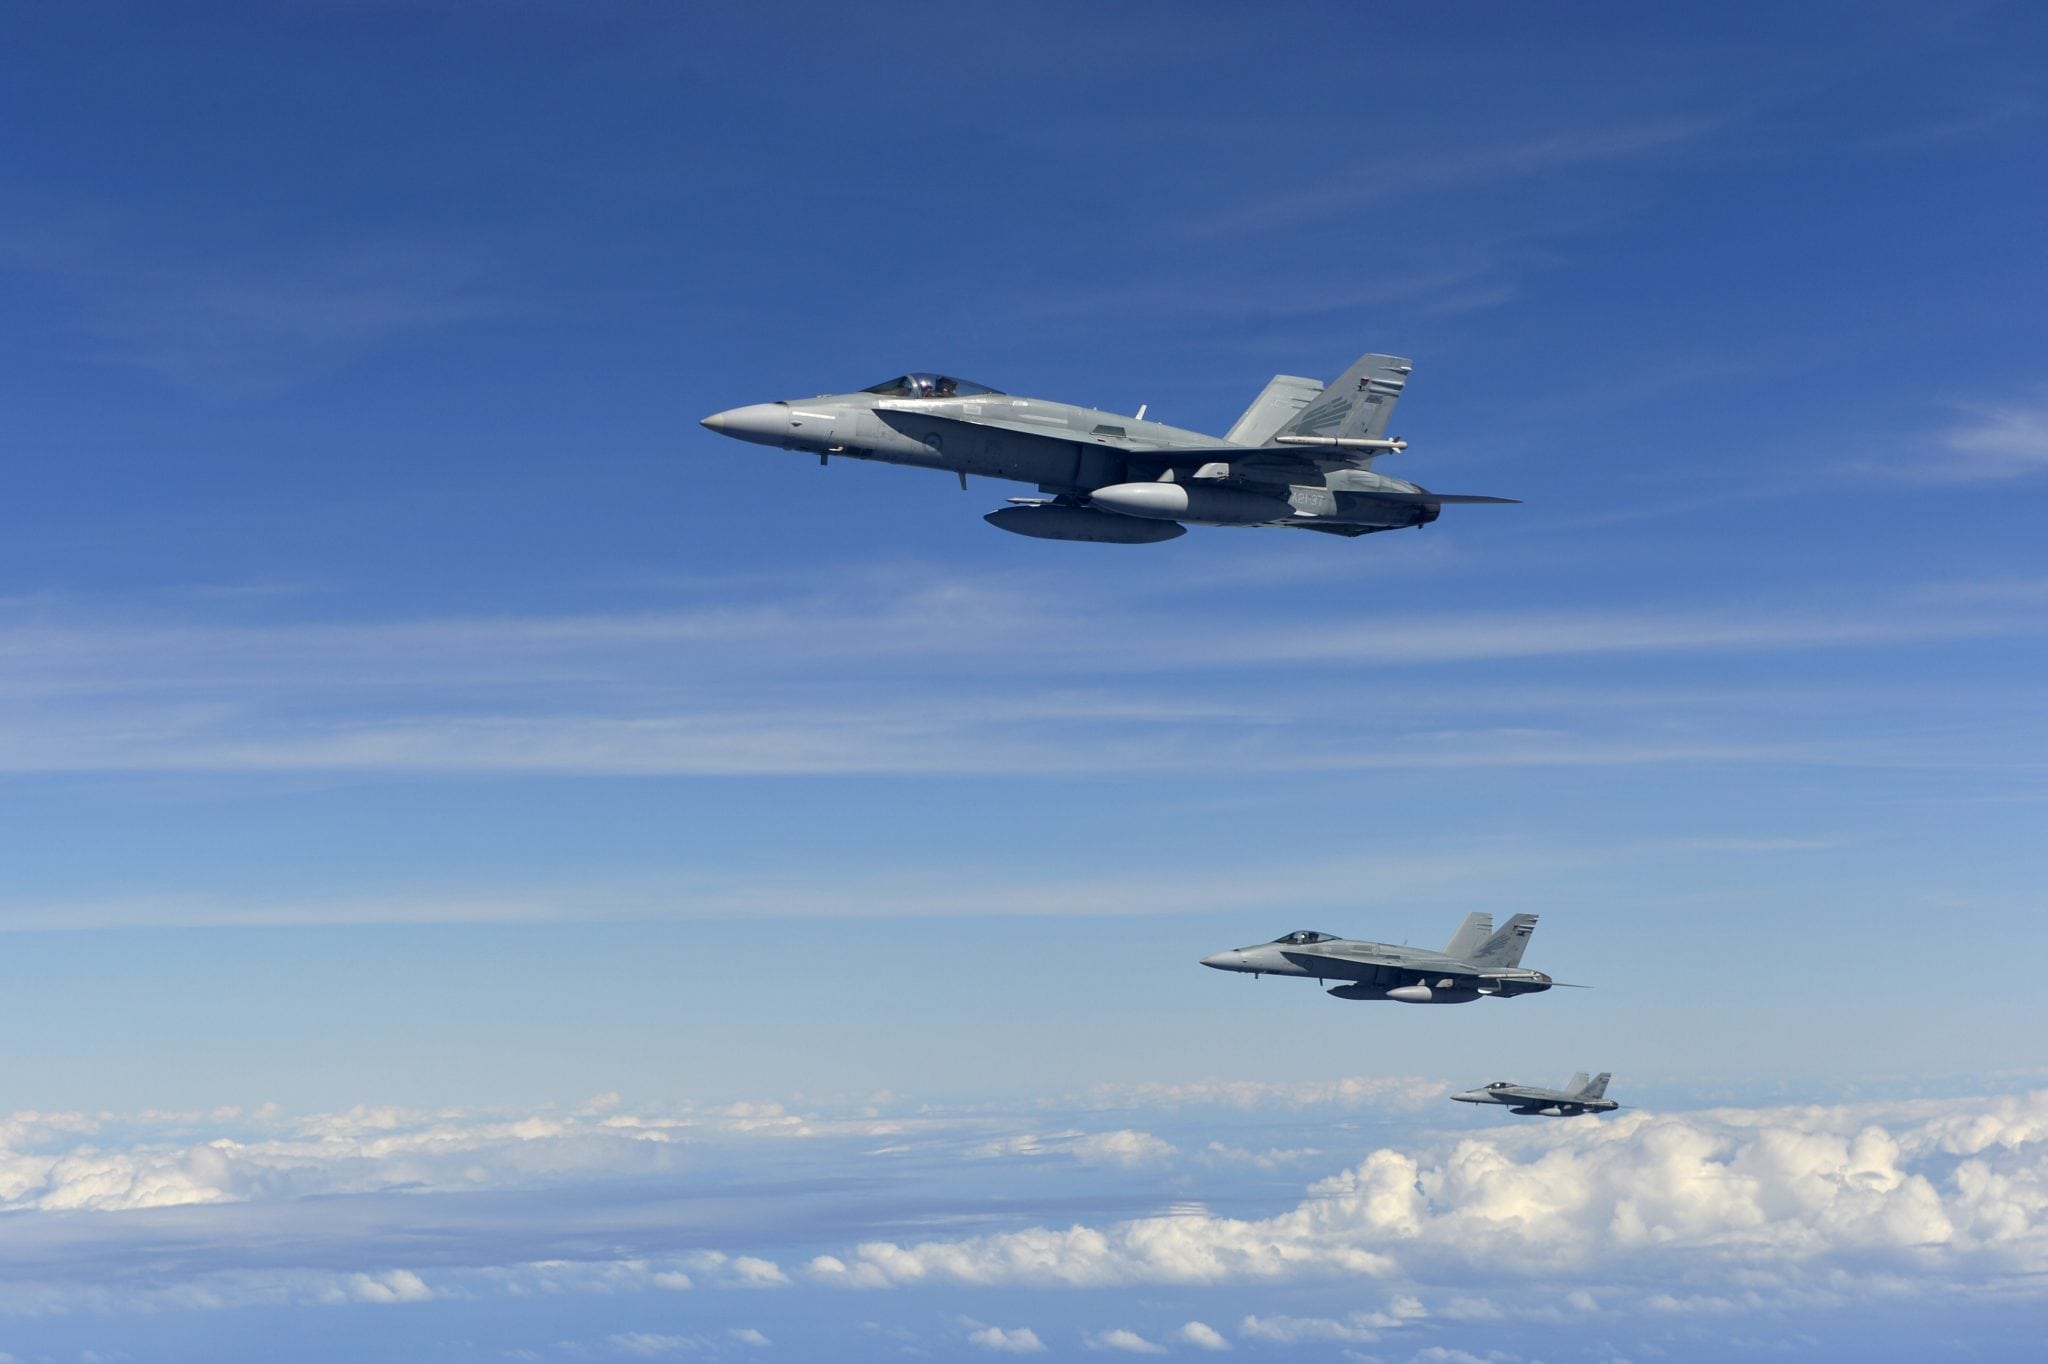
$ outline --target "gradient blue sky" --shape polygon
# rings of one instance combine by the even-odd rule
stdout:
[[[0,1023],[9,1047],[0,1193],[17,1240],[0,1349],[28,1357],[273,1358],[316,1322],[335,1359],[613,1356],[1020,1347],[1196,1349],[1187,1320],[1248,1351],[1714,1357],[1731,1339],[1725,1259],[1644,1264],[1600,1325],[1553,1320],[1542,1343],[1479,1343],[1458,1294],[1555,1305],[1635,1262],[1609,1241],[1536,1272],[1437,1252],[1382,1274],[1319,1260],[1296,1279],[1106,1269],[1079,1294],[1024,1279],[844,1294],[811,1262],[861,1243],[1114,1223],[1182,1204],[1271,1219],[1381,1147],[1428,1164],[1481,1139],[1510,1167],[1547,1137],[1438,1107],[1443,1086],[1610,1068],[1620,1096],[1704,1132],[1920,1131],[1939,1098],[2006,1132],[2013,1202],[1963,1217],[1965,1141],[1904,1138],[1896,1189],[1932,1180],[1956,1227],[2020,1227],[2007,1261],[1899,1235],[1929,1284],[1985,1295],[1983,1354],[2039,1326],[2048,1244],[2040,1085],[2048,411],[2042,12],[2025,4],[1658,7],[392,5],[12,5],[0,47],[0,574]],[[1367,348],[1416,357],[1392,470],[1437,488],[1525,498],[1360,542],[1216,529],[1142,549],[1033,543],[981,523],[1013,486],[772,453],[700,431],[705,412],[929,369],[1221,432],[1273,372],[1332,375]],[[1301,927],[1435,944],[1471,909],[1543,914],[1529,963],[1598,989],[1448,1010],[1338,1005],[1311,988],[1200,971],[1201,954]],[[1942,1326],[1853,1222],[1771,1304],[1809,1352],[1938,1348]],[[519,1264],[651,1262],[695,1286],[583,1294],[495,1297]],[[591,1137],[584,1113],[710,1125],[669,1165]],[[1248,1107],[1159,1106],[1160,1087],[1257,1083],[1294,1097],[1252,1137]],[[383,1131],[476,1156],[479,1173],[384,1168]],[[916,1118],[915,1172],[877,1173],[870,1125]],[[817,1128],[814,1148],[749,1143],[757,1105]],[[713,1252],[781,1265],[772,1313],[732,1265],[679,1259]],[[739,1186],[704,1232],[643,1212]],[[455,1189],[500,1202],[464,1241]],[[269,1259],[216,1255],[272,1218]]]

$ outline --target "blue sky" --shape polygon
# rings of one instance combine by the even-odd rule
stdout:
[[[2039,1333],[2048,1243],[2039,990],[2048,457],[2040,15],[2027,5],[1407,10],[1327,6],[755,7],[342,4],[16,7],[0,50],[0,847],[0,1026],[7,1036],[0,1348],[18,1359],[819,1357],[1207,1350],[1321,1358],[1718,1358],[1742,1334],[1813,1357],[1969,1346],[1998,1359]],[[1331,376],[1368,348],[1415,357],[1391,470],[1435,488],[1524,498],[1359,542],[1211,529],[1150,548],[1040,544],[979,519],[1017,488],[749,448],[697,428],[706,412],[927,369],[1221,432],[1274,372]],[[1529,963],[1594,989],[1445,1010],[1366,1006],[1200,970],[1200,955],[1300,927],[1436,944],[1468,910],[1543,915]],[[1448,1088],[1609,1068],[1629,1115],[1540,1133],[1441,1103]],[[1405,1222],[1370,1192],[1402,1160],[1432,1202]],[[1250,1237],[1286,1261],[1163,1261],[1138,1243],[1207,1256]],[[1545,1314],[1533,1339],[1503,1338],[1498,1313]],[[1111,1251],[1030,1240],[1072,1226]]]

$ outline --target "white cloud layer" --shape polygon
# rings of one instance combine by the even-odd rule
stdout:
[[[1336,1274],[1425,1280],[1483,1273],[1515,1279],[1637,1273],[1743,1275],[1750,1282],[1856,1272],[1909,1273],[1931,1286],[1962,1276],[2048,1273],[2048,1091],[2024,1096],[1905,1106],[1904,1121],[1854,1106],[1660,1116],[1646,1112],[1457,1141],[1434,1151],[1375,1150],[1351,1169],[1312,1184],[1299,1206],[1269,1218],[1226,1218],[1201,1210],[1095,1226],[1044,1227],[906,1244],[879,1240],[811,1260],[807,1275],[816,1282],[858,1288],[947,1283],[987,1286],[1070,1286],[1241,1282]],[[1262,1321],[1247,1335],[1324,1330],[1324,1339],[1362,1339],[1387,1322],[1356,1320],[1324,1327]]]
[[[0,1211],[101,1212],[260,1202],[389,1191],[460,1192],[559,1185],[594,1178],[675,1176],[713,1150],[808,1139],[863,1144],[921,1133],[986,1129],[990,1119],[801,1115],[769,1102],[664,1112],[625,1113],[604,1105],[522,1115],[359,1106],[341,1113],[290,1117],[270,1111],[138,1115],[23,1112],[0,1121]],[[1061,1143],[1083,1159],[1126,1163],[1146,1155],[1155,1139],[1136,1132],[1071,1133]],[[748,1284],[778,1281],[760,1262],[741,1257],[718,1267],[723,1278]]]
[[[1166,1160],[1178,1154],[1174,1146],[1148,1133],[1129,1128],[1109,1132],[1093,1133],[1073,1131],[1047,1134],[1023,1133],[992,1140],[973,1147],[968,1154],[976,1158],[1015,1157],[1066,1157],[1087,1164],[1105,1164],[1129,1167]]]
[[[1342,1109],[1419,1109],[1437,1102],[1451,1087],[1444,1082],[1409,1076],[1350,1076],[1327,1080],[1289,1081],[1213,1079],[1176,1083],[1102,1084],[1091,1088],[1077,1100],[1091,1107],[1112,1109],[1143,1108],[1175,1109],[1214,1106],[1250,1111],[1328,1107]]]
[[[2048,1278],[2048,1091],[1980,1098],[1664,1114],[1634,1109],[1603,1120],[1504,1125],[1481,1136],[1419,1135],[1371,1150],[1271,1215],[1224,1216],[1182,1197],[1245,1175],[1194,1143],[1173,1144],[1135,1128],[1043,1130],[981,1113],[824,1117],[757,1102],[699,1111],[635,1112],[614,1099],[528,1116],[368,1108],[295,1119],[274,1113],[19,1114],[0,1123],[0,1205],[14,1216],[0,1312],[173,1310],[247,1305],[388,1306],[503,1296],[877,1289],[964,1285],[993,1290],[1195,1285],[1204,1292],[1370,1279],[1378,1305],[1311,1312],[1287,1300],[1233,1316],[1238,1343],[1371,1347],[1437,1322],[1638,1317],[1703,1320],[1885,1295],[1952,1291],[2042,1297]],[[907,1155],[918,1170],[946,1161],[985,1188],[985,1166],[1021,1155],[1054,1158],[1018,1167],[1020,1179],[1114,1190],[1119,1201],[1144,1184],[1167,1213],[917,1240],[866,1239],[789,1265],[793,1222],[775,1231],[754,1198],[716,1227],[725,1244],[635,1248],[674,1217],[593,1192],[627,1186],[697,1203],[736,1172],[773,1167],[871,1181]],[[1100,1351],[1229,1350],[1233,1340],[1211,1324],[1171,1317],[1092,1323],[1082,1339]],[[525,1199],[525,1221],[421,1232],[471,1204],[420,1195],[489,1191]],[[1322,1124],[1315,1105],[1381,1101],[1408,1082],[1377,1080],[1272,1089],[1304,1099],[1306,1120]],[[223,1247],[179,1275],[116,1282],[98,1275],[185,1242]],[[1031,1327],[963,1322],[977,1348],[1016,1354],[1046,1347]],[[1267,1092],[1219,1083],[1142,1089],[1163,1114],[1196,1096],[1213,1104]],[[309,1246],[303,1264],[232,1249],[244,1244]],[[614,1353],[657,1344],[627,1333],[612,1343]],[[595,1238],[608,1258],[574,1258]],[[885,1200],[873,1213],[900,1226]]]

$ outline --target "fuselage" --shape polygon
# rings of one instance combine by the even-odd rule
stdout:
[[[1053,538],[1094,538],[1061,532],[1076,512],[1140,521],[1233,525],[1298,525],[1352,534],[1422,525],[1436,520],[1440,509],[1427,496],[1417,485],[1357,466],[1311,472],[1297,451],[1278,450],[1290,473],[1259,478],[1258,462],[1276,460],[1274,448],[1235,445],[1215,436],[1098,409],[989,391],[946,396],[861,392],[749,405],[708,416],[702,424],[726,436],[783,449],[1019,482],[1051,495],[1069,516],[1032,517],[1033,508],[994,514],[1001,528]],[[1171,457],[1182,451],[1221,452],[1230,456],[1192,467]],[[1163,539],[1161,532],[1133,528],[1134,540]]]
[[[1201,964],[1221,970],[1251,974],[1314,978],[1322,983],[1341,982],[1327,992],[1346,1000],[1384,1000],[1407,1003],[1463,1003],[1490,996],[1503,998],[1549,990],[1553,981],[1547,974],[1521,967],[1500,967],[1477,964],[1429,950],[1400,945],[1346,939],[1304,931],[1270,942],[1225,951],[1203,958]]]
[[[1590,1097],[1570,1092],[1496,1081],[1484,1087],[1449,1096],[1455,1102],[1504,1106],[1519,1114],[1549,1116],[1571,1116],[1579,1113],[1612,1111],[1620,1106],[1616,1101],[1600,1097]]]

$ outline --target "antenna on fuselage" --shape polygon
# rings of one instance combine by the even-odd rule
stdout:
[[[1145,416],[1149,404],[1141,404],[1135,416],[1135,420],[1143,420]]]

